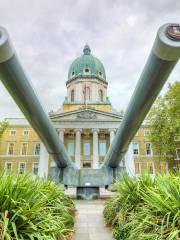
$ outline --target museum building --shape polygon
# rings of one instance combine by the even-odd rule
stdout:
[[[113,108],[107,95],[108,82],[106,78],[106,74],[105,69],[101,61],[92,55],[90,47],[86,44],[83,50],[83,54],[72,62],[69,68],[68,75],[68,79],[66,83],[67,91],[67,95],[62,105],[58,111],[53,111],[49,112],[49,117],[61,140],[64,144],[70,157],[76,164],[78,168],[92,168],[97,169],[102,162],[115,135],[117,129],[121,123],[123,117],[123,113],[117,111]],[[12,170],[18,173],[23,173],[27,171],[37,174],[41,149],[41,141],[29,124],[26,119],[18,118],[8,118],[8,128],[4,132],[0,140],[0,169]],[[131,148],[133,159],[133,163],[134,174],[140,174],[147,171],[150,175],[159,172],[165,172],[173,166],[167,162],[161,161],[152,148],[152,145],[148,138],[148,126],[144,123],[137,132],[131,144]],[[180,148],[177,148],[173,164],[180,167]],[[49,157],[49,167],[55,164]],[[126,164],[124,162],[120,164]]]

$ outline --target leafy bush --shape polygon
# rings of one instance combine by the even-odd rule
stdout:
[[[5,120],[4,120],[0,122],[0,137],[1,139],[2,135],[8,126],[8,122]]]
[[[39,179],[34,179],[29,175],[26,174],[16,177],[12,174],[4,174],[0,176],[0,239],[9,240],[14,239],[29,240],[27,239],[37,240],[44,239],[42,240],[64,239],[73,232],[74,220],[73,211],[74,213],[74,204],[57,185],[50,181]]]
[[[148,176],[141,176],[138,178],[131,178],[127,176],[123,177],[123,180],[119,183],[118,190],[118,195],[107,203],[104,210],[104,216],[106,223],[112,225],[114,228],[114,238],[117,240],[131,240],[135,239],[140,240],[166,240],[179,239],[180,235],[180,175],[179,173],[175,175],[170,174],[166,175],[159,175],[152,179]]]

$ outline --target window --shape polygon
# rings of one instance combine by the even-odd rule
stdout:
[[[141,172],[141,163],[139,162],[135,162],[135,174],[140,174]]]
[[[5,162],[5,171],[11,171],[12,169],[12,163],[10,162]]]
[[[84,156],[90,156],[90,143],[88,142],[84,142],[83,150],[84,154]]]
[[[147,170],[148,174],[154,174],[154,163],[152,162],[147,162]]]
[[[105,156],[106,154],[106,142],[99,142],[99,155],[101,156]]]
[[[24,130],[23,132],[23,136],[28,136],[29,135],[29,131],[28,130]]]
[[[34,162],[33,165],[33,169],[32,170],[33,174],[37,175],[38,173],[38,164],[39,166],[38,162]]]
[[[9,155],[13,155],[14,153],[14,149],[15,143],[11,142],[9,143],[8,144],[7,154]]]
[[[139,144],[137,143],[133,143],[133,153],[134,155],[138,155],[139,153]]]
[[[89,68],[85,68],[84,70],[84,74],[88,75],[90,73],[90,69]]]
[[[180,148],[177,148],[176,151],[176,155],[178,160],[180,160]]]
[[[101,88],[99,91],[99,98],[100,102],[103,102],[103,90]]]
[[[91,168],[91,162],[85,161],[84,161],[82,165],[83,168]]]
[[[74,97],[75,93],[74,95],[74,90],[71,90],[71,102],[74,102]]]
[[[89,101],[90,99],[90,88],[85,86],[83,92],[84,97],[84,101]]]
[[[75,74],[74,70],[72,73],[72,76],[76,75]]]
[[[35,145],[34,154],[36,155],[40,155],[40,143],[36,143]]]
[[[180,141],[180,136],[176,135],[175,137],[174,135],[174,141]]]
[[[146,155],[152,155],[152,148],[151,143],[147,143],[145,144],[146,146]]]
[[[21,155],[27,155],[28,143],[22,143],[21,148]]]
[[[102,76],[102,72],[100,70],[99,75]]]
[[[10,130],[9,132],[9,136],[15,136],[16,135],[16,131],[14,130]]]
[[[19,165],[19,174],[23,174],[24,173],[26,168],[26,164],[24,162],[20,162]]]
[[[68,142],[67,149],[69,157],[70,156],[74,156],[74,142]]]

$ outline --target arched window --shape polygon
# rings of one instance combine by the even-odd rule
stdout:
[[[99,91],[99,98],[100,102],[103,102],[103,90],[101,88]]]
[[[83,92],[84,97],[84,101],[90,101],[90,88],[85,86]]]
[[[74,90],[75,89],[71,90],[71,102],[74,102],[74,97],[75,93],[74,95]]]

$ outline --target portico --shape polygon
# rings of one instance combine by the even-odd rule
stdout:
[[[78,169],[83,168],[89,168],[98,169],[100,164],[103,160],[106,153],[115,134],[116,129],[104,128],[75,128],[75,124],[72,128],[58,128],[57,130],[59,137],[64,144],[68,152],[68,153],[75,163],[78,168]]]

